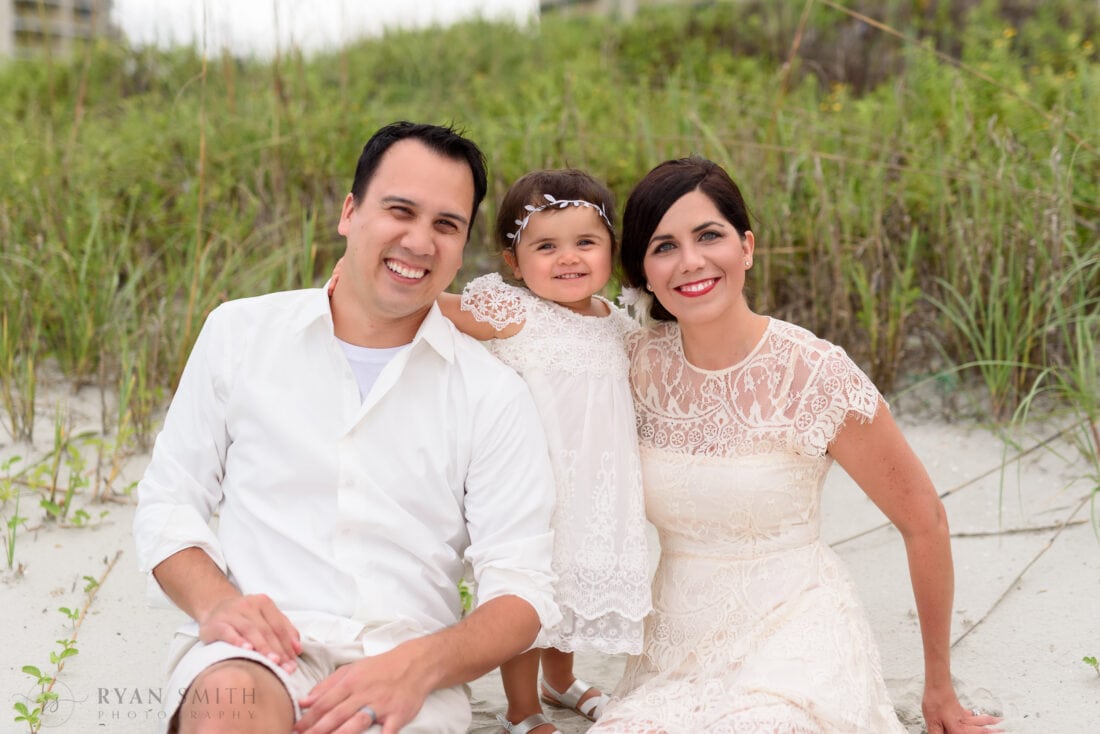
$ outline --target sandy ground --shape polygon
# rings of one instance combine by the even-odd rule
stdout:
[[[1100,731],[1100,675],[1081,660],[1084,655],[1100,656],[1100,541],[1089,517],[1093,509],[1083,460],[1062,440],[1015,458],[1055,430],[1038,426],[1013,449],[984,429],[925,420],[915,423],[899,412],[902,426],[942,493],[951,520],[956,570],[956,599],[953,619],[954,671],[964,703],[1005,715],[1005,731],[1051,734],[1086,734]],[[183,618],[179,612],[146,607],[143,577],[137,572],[130,531],[133,504],[129,502],[88,505],[78,496],[74,507],[85,507],[94,519],[105,509],[108,515],[88,529],[46,527],[18,536],[14,559],[24,572],[0,571],[0,695],[0,732],[28,730],[14,721],[13,704],[33,695],[33,680],[20,670],[25,664],[50,669],[50,655],[70,625],[57,608],[82,604],[86,576],[104,580],[77,634],[79,654],[67,660],[57,685],[58,707],[44,718],[42,732],[154,732],[167,642]],[[901,538],[841,470],[834,468],[824,491],[824,535],[850,566],[879,641],[887,679],[898,710],[913,732],[920,732],[921,648]],[[498,675],[492,673],[471,684],[475,733],[498,732],[494,716],[505,708]],[[577,673],[610,691],[624,666],[622,657],[578,656]],[[37,456],[49,442],[45,437],[33,447],[0,441],[0,461],[11,455]],[[548,710],[564,734],[585,732],[587,723],[578,716]],[[137,457],[128,462],[121,486],[140,477],[148,458]],[[72,409],[93,411],[94,400],[83,396]],[[38,508],[23,507],[21,513],[37,524]]]

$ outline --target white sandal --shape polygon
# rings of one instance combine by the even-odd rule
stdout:
[[[548,684],[544,679],[540,681],[543,691],[540,697],[544,703],[560,708],[571,710],[594,722],[602,715],[604,707],[610,700],[609,696],[602,693],[589,699],[582,704],[579,703],[581,698],[590,690],[596,687],[577,677],[564,693],[558,692]]]
[[[502,726],[505,732],[509,734],[527,734],[537,727],[547,724],[554,724],[544,715],[540,713],[530,716],[518,723],[514,724],[510,723],[503,715],[497,714],[497,720]],[[559,730],[555,727],[550,734],[560,734]]]

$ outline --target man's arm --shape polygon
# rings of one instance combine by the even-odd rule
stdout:
[[[226,307],[218,308],[208,317],[189,357],[148,466],[138,488],[138,505],[133,528],[140,568],[151,573],[151,594],[159,597],[161,592],[200,624],[200,637],[205,643],[217,640],[252,648],[293,669],[298,634],[266,598],[244,596],[228,581],[220,543],[208,524],[221,500],[225,460],[231,442],[226,423],[226,401],[231,388],[232,323]]]
[[[259,651],[289,672],[296,670],[295,659],[302,649],[298,631],[266,595],[242,595],[204,550],[191,546],[172,555],[153,568],[153,575],[167,596],[182,610],[198,622],[200,639],[206,643],[220,640],[246,649]]]
[[[385,734],[396,734],[416,717],[424,701],[432,691],[457,685],[477,678],[527,649],[534,640],[540,627],[538,615],[530,604],[515,596],[501,596],[486,602],[458,623],[439,632],[403,643],[392,650],[342,667],[318,685],[299,704],[307,711],[293,731],[305,734],[327,734],[358,715],[364,729],[370,724],[369,715],[358,713],[365,705],[374,710]]]
[[[316,687],[300,704],[309,710],[294,731],[327,734],[347,723],[365,730],[371,718],[358,710],[369,705],[383,724],[383,734],[395,734],[415,717],[430,692],[473,680],[532,646],[542,624],[553,625],[561,618],[553,599],[552,536],[549,525],[554,503],[553,474],[542,426],[529,391],[515,373],[496,365],[482,400],[478,401],[470,427],[471,459],[466,471],[463,513],[471,542],[465,554],[475,573],[479,605],[471,614],[448,628],[402,644],[389,652],[343,667]]]

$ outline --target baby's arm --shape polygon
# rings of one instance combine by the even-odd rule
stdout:
[[[482,276],[468,284],[462,295],[444,293],[436,300],[441,311],[460,331],[481,341],[512,337],[521,331],[525,323],[523,302],[511,292],[518,290],[500,283],[499,276]]]
[[[509,323],[498,330],[491,323],[477,320],[471,311],[466,311],[461,308],[461,296],[445,292],[438,297],[437,302],[441,311],[460,331],[481,341],[497,338],[505,338],[516,335],[522,328],[523,323]],[[335,265],[328,287],[328,294],[330,298],[340,278],[343,257]]]
[[[460,331],[481,341],[515,335],[519,330],[521,324],[508,324],[502,332],[494,328],[492,324],[484,321],[478,321],[471,311],[464,311],[461,307],[461,295],[443,292],[436,301],[445,317],[451,320]]]

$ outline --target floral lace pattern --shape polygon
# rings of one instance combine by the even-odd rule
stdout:
[[[522,331],[512,337],[484,342],[489,351],[522,375],[529,386],[543,421],[555,471],[556,501],[552,522],[555,532],[553,567],[559,579],[554,592],[563,616],[563,622],[544,633],[549,645],[564,651],[590,650],[608,653],[640,653],[644,618],[651,609],[645,514],[633,404],[627,376],[626,335],[636,326],[621,310],[608,303],[608,317],[583,316],[504,282],[496,273],[471,281],[462,294],[462,308],[499,329],[510,324],[523,323]]]
[[[840,349],[791,324],[772,320],[757,347],[739,364],[718,372],[696,369],[683,357],[678,326],[666,323],[631,337],[631,379],[634,386],[648,516],[660,533],[661,559],[653,584],[654,613],[646,621],[643,653],[630,659],[616,697],[590,734],[785,733],[904,733],[886,692],[874,637],[839,557],[820,540],[820,491],[831,460],[826,450],[846,419],[872,420],[880,399],[874,385]]]
[[[526,289],[506,284],[498,273],[479,277],[466,285],[461,298],[461,308],[471,313],[477,320],[490,323],[498,331],[511,324],[524,323],[523,329],[515,338],[490,340],[486,344],[496,356],[522,374],[530,370],[561,371],[575,376],[588,375],[598,378],[614,375],[620,376],[625,387],[628,364],[624,342],[627,333],[636,328],[636,324],[619,308],[597,296],[609,309],[610,315],[605,318],[581,315],[555,303],[543,300]]]

